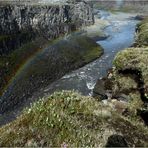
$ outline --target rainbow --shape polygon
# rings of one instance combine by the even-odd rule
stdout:
[[[23,61],[22,62],[19,66],[19,67],[15,73],[13,74],[12,75],[12,76],[2,90],[2,94],[1,92],[2,96],[3,96],[15,81],[16,80],[20,77],[19,76],[23,75],[22,74],[29,66],[34,60],[37,56],[44,53],[44,51],[46,51],[50,47],[58,42],[64,38],[62,36],[58,38],[46,43],[43,48],[39,48],[34,51],[36,52],[34,52],[28,57]]]
[[[44,49],[40,49],[35,52],[31,55],[23,62],[22,63],[19,67],[15,74],[13,74],[15,75],[11,77],[11,78],[3,89],[2,92],[3,95],[7,90],[8,88],[9,90],[10,85],[15,82],[16,79],[20,76],[21,76],[21,75],[24,71],[30,64],[37,56],[37,55],[41,54],[41,52],[45,49],[43,48]]]

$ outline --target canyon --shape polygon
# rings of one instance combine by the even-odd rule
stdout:
[[[50,5],[41,5],[35,4],[27,5],[16,5],[12,3],[10,4],[2,5],[0,10],[2,15],[1,20],[0,26],[1,38],[1,55],[2,53],[0,64],[1,62],[0,73],[1,76],[0,81],[0,91],[1,95],[0,100],[1,107],[0,110],[1,114],[14,109],[27,100],[31,97],[34,92],[38,92],[39,89],[43,88],[54,81],[60,78],[65,74],[70,71],[83,66],[88,63],[101,56],[103,52],[102,48],[93,40],[89,37],[84,34],[78,35],[74,32],[86,26],[94,24],[94,18],[93,14],[92,9],[88,4],[82,1],[77,3],[76,5],[72,3],[70,4],[58,5],[60,4]],[[65,34],[65,38],[60,38],[60,36],[64,36]]]
[[[68,147],[146,147],[148,146],[147,113],[148,115],[148,75],[147,62],[148,56],[147,41],[148,37],[147,28],[148,28],[147,11],[148,6],[146,1],[97,1],[83,1],[79,0],[63,1],[57,1],[6,1],[8,2],[1,1],[0,6],[0,47],[1,51],[0,60],[0,130],[0,146],[6,146],[45,147],[49,146]]]

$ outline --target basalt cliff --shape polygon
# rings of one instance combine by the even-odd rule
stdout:
[[[63,34],[69,33],[78,29],[82,27],[83,26],[89,25],[94,23],[94,20],[92,12],[92,8],[86,3],[82,1],[78,2],[73,1],[75,2],[71,3],[63,3],[53,4],[47,3],[49,4],[41,3],[43,4],[33,3],[25,3],[25,4],[20,2],[16,3],[13,2],[9,3],[0,2],[0,54],[8,53],[16,48],[20,47],[21,45],[41,36],[49,40],[54,39],[58,37]]]

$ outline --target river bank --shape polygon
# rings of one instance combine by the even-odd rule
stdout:
[[[106,20],[108,25],[107,26],[104,31],[104,35],[105,34],[110,37],[107,38],[107,39],[96,42],[99,44],[103,47],[104,51],[104,53],[100,58],[93,62],[83,67],[64,76],[64,77],[50,85],[45,90],[41,90],[41,92],[48,93],[46,94],[51,93],[57,90],[75,90],[85,95],[91,95],[95,84],[99,76],[101,78],[105,76],[106,76],[107,72],[112,66],[112,62],[117,52],[127,47],[131,47],[134,42],[135,38],[135,31],[136,25],[138,22],[137,20],[133,20],[132,17],[137,15],[135,14],[121,13],[113,14],[109,12],[104,11],[100,11],[99,14],[102,15],[102,20]]]

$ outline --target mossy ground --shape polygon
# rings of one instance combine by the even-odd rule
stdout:
[[[135,121],[138,120],[140,121],[141,120],[139,116],[137,116],[137,111],[143,109],[144,104],[148,101],[148,69],[147,65],[148,61],[148,48],[144,47],[140,48],[129,48],[122,51],[117,54],[115,58],[113,63],[115,67],[112,72],[111,76],[109,79],[112,85],[111,85],[110,89],[112,90],[113,98],[118,96],[120,98],[119,96],[123,96],[123,98],[127,101],[128,107],[127,106],[128,112],[129,117],[130,119]]]
[[[41,146],[76,147],[92,147],[105,146],[106,143],[109,136],[116,134],[123,135],[129,146],[148,146],[148,132],[146,128],[139,124],[122,117],[112,110],[111,108],[100,103],[96,100],[94,98],[81,96],[80,94],[72,92],[63,91],[55,93],[47,98],[43,98],[38,102],[33,104],[31,108],[26,109],[20,117],[15,121],[1,128],[0,129],[0,146]]]
[[[138,46],[143,47],[144,47],[148,46],[148,18],[145,18],[142,22],[138,24],[138,30],[137,37],[137,41],[136,41],[138,45]]]
[[[78,47],[84,49],[79,51],[81,56],[81,59],[83,59],[85,63],[90,63],[88,62],[92,61],[97,58],[101,56],[103,52],[102,48],[96,43],[91,38],[84,36],[80,37],[72,38],[71,40],[72,44],[77,44],[75,45],[80,46]]]
[[[0,35],[0,42],[5,40],[9,38],[9,36],[7,35]]]
[[[117,54],[116,59],[115,57],[114,64],[115,66],[117,71],[122,70],[122,71],[127,70],[132,70],[136,71],[135,70],[139,72],[139,74],[140,72],[142,76],[141,80],[142,78],[144,82],[144,87],[146,91],[147,94],[146,95],[148,94],[148,65],[147,67],[148,59],[148,48],[129,48],[131,49],[127,49]],[[129,81],[126,82],[128,82],[127,84],[128,86]],[[135,82],[130,83],[133,84],[133,83]]]

